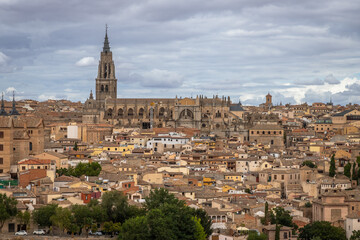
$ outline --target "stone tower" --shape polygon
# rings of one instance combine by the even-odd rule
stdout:
[[[98,75],[96,79],[96,100],[98,104],[99,109],[105,110],[105,99],[110,98],[117,99],[117,80],[115,77],[115,66],[112,57],[112,53],[110,49],[107,33],[107,25],[106,27],[106,31],[103,49],[101,53],[98,69]]]
[[[272,94],[271,96],[269,92],[266,96],[266,105],[268,106],[272,106]]]

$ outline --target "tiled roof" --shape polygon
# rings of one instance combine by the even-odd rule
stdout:
[[[46,164],[50,164],[51,162],[51,160],[47,159],[27,159],[25,160],[20,161],[19,160],[18,165],[22,164],[35,165]]]

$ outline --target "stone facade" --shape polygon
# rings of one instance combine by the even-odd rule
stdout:
[[[115,68],[106,33],[103,50],[101,53],[96,81],[96,95],[94,99],[92,92],[84,105],[83,117],[82,122],[88,124],[107,123],[124,127],[139,127],[145,129],[152,127],[185,127],[196,128],[206,133],[215,132],[220,132],[225,135],[232,131],[240,131],[245,127],[241,127],[242,119],[236,114],[231,112],[230,107],[231,103],[230,98],[214,96],[211,99],[200,95],[195,98],[121,98],[117,98],[117,81],[115,77]]]

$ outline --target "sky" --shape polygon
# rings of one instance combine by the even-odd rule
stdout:
[[[268,92],[273,95],[273,104],[325,102],[332,101],[336,104],[359,103],[360,89],[360,0],[303,0],[299,1],[279,0],[184,0],[180,1],[166,0],[96,0],[0,0],[0,89],[8,99],[14,90],[18,99],[33,99],[43,101],[50,99],[66,99],[83,102],[88,98],[90,90],[94,89],[98,63],[105,35],[105,24],[109,25],[108,34],[115,64],[119,98],[171,97],[194,97],[201,94],[210,97],[214,95],[230,96],[232,101],[250,105],[263,103]]]

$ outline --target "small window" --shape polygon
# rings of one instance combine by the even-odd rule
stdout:
[[[3,169],[0,169],[0,173],[3,173]]]
[[[3,158],[0,158],[0,163],[2,166],[3,162]]]
[[[0,151],[3,151],[3,144],[0,144]]]
[[[2,131],[0,131],[0,138],[4,138],[4,132]]]

